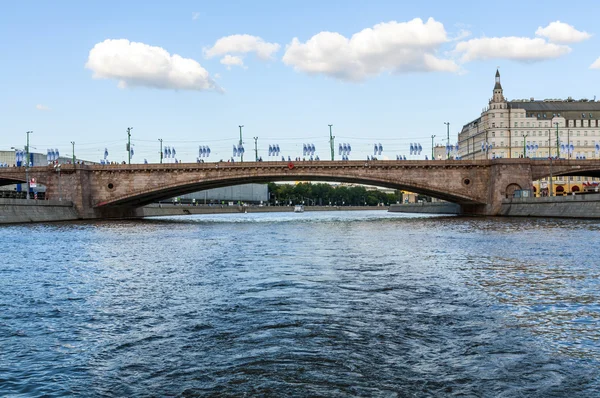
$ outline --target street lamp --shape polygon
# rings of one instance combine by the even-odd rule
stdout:
[[[241,147],[243,144],[242,131],[243,125],[239,125],[240,133],[239,146]],[[240,156],[241,160],[242,163],[243,161],[243,151]]]
[[[557,158],[560,159],[560,152],[559,135],[559,124],[558,122],[554,122],[554,125],[556,125],[556,140],[557,154]]]
[[[29,175],[28,175],[30,159],[29,150],[29,134],[33,133],[33,131],[28,131],[26,132],[27,136],[26,157],[26,172],[27,186],[26,199],[30,199],[29,193],[30,191],[30,186]]]
[[[437,135],[432,135],[431,137],[432,143],[431,148],[432,146],[431,153],[431,159],[434,160],[435,160],[434,155],[434,139],[436,136]]]
[[[61,169],[61,164],[59,163],[54,165],[55,170],[58,174],[58,185],[59,201],[62,201],[61,181],[61,173],[60,175]]]
[[[255,142],[255,160],[257,163],[258,159],[257,144],[258,137],[253,137]]]
[[[128,156],[128,163],[130,166],[131,162],[131,145],[130,141],[131,131],[133,128],[134,127],[129,127],[127,128],[128,140],[127,146]]]
[[[160,139],[159,137],[158,141],[160,142],[160,161],[161,165],[163,161],[163,154],[162,147],[163,139]]]
[[[449,140],[449,129],[450,123],[448,122],[444,122],[444,123],[447,127],[447,146],[449,146],[450,145]],[[450,154],[448,151],[447,153],[447,157],[449,160],[450,156]]]
[[[523,132],[523,158],[526,158],[526,137],[528,137],[528,133]]]
[[[332,162],[334,159],[334,136],[332,136],[332,124],[329,124],[330,134],[330,142],[331,158]]]
[[[75,161],[75,155],[74,150],[75,142],[73,141],[71,141],[72,147],[72,160],[73,166],[76,162]]]

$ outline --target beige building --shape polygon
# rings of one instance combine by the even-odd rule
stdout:
[[[600,144],[600,102],[585,99],[577,100],[570,98],[565,100],[553,99],[537,100],[533,99],[508,101],[504,96],[499,74],[497,70],[493,95],[479,117],[463,126],[462,130],[459,134],[459,155],[462,159],[509,158],[529,157],[534,158],[558,157],[563,158],[576,158],[580,157],[599,158],[596,144]]]
[[[554,158],[571,159],[584,158],[591,159],[600,157],[600,102],[586,99],[574,100],[570,97],[564,100],[554,99],[537,100],[533,99],[508,101],[504,96],[499,74],[497,70],[493,95],[479,117],[464,125],[458,137],[459,147],[458,156],[465,160],[476,159],[511,158],[527,157],[532,158]],[[586,186],[597,179],[578,177],[561,177],[564,184],[554,184],[557,192],[584,191],[584,181]],[[535,182],[536,192],[547,185]]]

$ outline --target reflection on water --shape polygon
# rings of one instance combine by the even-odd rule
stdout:
[[[437,217],[375,212],[354,212],[208,215],[138,221],[12,226],[0,228],[3,261],[0,265],[0,395],[51,396],[75,395],[90,396],[197,396],[214,395],[237,396],[599,396],[600,386],[596,372],[600,358],[600,284],[596,245],[600,224],[592,221]]]

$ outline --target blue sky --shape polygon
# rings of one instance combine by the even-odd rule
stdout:
[[[253,158],[254,139],[258,135],[259,153],[266,160],[268,144],[279,144],[284,155],[301,156],[302,143],[314,143],[321,158],[328,158],[328,124],[332,124],[337,143],[352,143],[352,159],[365,159],[376,141],[384,145],[384,156],[408,155],[410,142],[421,143],[427,154],[434,134],[436,143],[444,144],[446,121],[450,122],[452,143],[463,124],[477,117],[491,95],[496,67],[500,67],[505,95],[509,98],[593,98],[600,79],[600,69],[590,67],[600,58],[600,44],[597,30],[597,1],[580,1],[566,7],[564,2],[546,1],[542,7],[532,2],[505,1],[495,7],[490,2],[462,1],[450,2],[344,1],[166,2],[58,1],[52,2],[4,1],[0,15],[0,50],[3,55],[0,65],[0,151],[25,144],[26,130],[34,130],[30,145],[45,153],[47,148],[57,148],[66,155],[75,140],[77,157],[98,161],[107,147],[110,160],[125,160],[126,127],[133,127],[134,162],[158,162],[159,137],[177,150],[179,160],[195,161],[199,145],[211,146],[211,160],[228,159],[239,137],[239,125],[243,123],[246,159]],[[157,54],[166,54],[170,73],[163,74],[165,64],[153,65]],[[174,60],[175,54],[187,60],[184,68]],[[193,73],[193,83],[180,78]],[[227,56],[231,65],[221,63]]]

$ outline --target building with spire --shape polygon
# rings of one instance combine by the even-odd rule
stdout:
[[[488,105],[482,109],[480,116],[464,125],[458,137],[459,149],[458,156],[463,159],[518,158],[522,157],[575,159],[584,158],[600,158],[600,101],[584,99],[576,100],[570,97],[566,99],[552,99],[536,100],[532,97],[528,99],[509,100],[504,97],[499,71],[497,69],[492,98],[488,101]],[[582,190],[582,184],[570,184],[568,180],[564,187],[559,183],[557,187],[558,193],[562,189],[574,189],[570,186],[575,185],[575,190]]]

